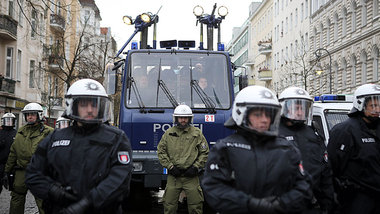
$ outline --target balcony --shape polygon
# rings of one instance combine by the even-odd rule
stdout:
[[[261,68],[261,66],[258,71],[259,75],[259,80],[262,81],[267,81],[272,80],[272,72],[269,68],[265,67]]]
[[[16,81],[14,80],[2,77],[0,77],[0,92],[5,92],[10,94],[14,94],[15,92],[15,85]]]
[[[7,15],[2,15],[4,14],[0,15],[0,38],[4,39],[5,40],[11,40],[16,41],[17,39],[17,21],[14,20],[14,19]]]
[[[57,43],[58,44],[50,45],[43,44],[43,59],[47,59],[51,56],[60,56],[60,52],[61,46]]]
[[[48,63],[49,69],[54,70],[58,70],[62,69],[63,65],[63,58],[59,56],[52,55],[48,57]]]
[[[59,33],[63,33],[65,29],[65,20],[63,16],[56,14],[51,14],[50,17],[50,27],[55,31]]]
[[[272,51],[272,43],[271,39],[270,39],[263,41],[259,41],[258,43],[259,49],[259,53],[265,55],[270,54]]]

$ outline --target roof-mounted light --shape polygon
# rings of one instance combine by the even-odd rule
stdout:
[[[133,23],[132,17],[130,16],[125,15],[124,17],[123,15],[123,22],[128,25],[132,25]]]
[[[198,5],[194,7],[193,10],[193,14],[198,17],[201,17],[199,16],[203,15],[204,11],[203,7],[202,7],[199,5]]]
[[[150,23],[152,19],[151,16],[151,14],[149,13],[144,13],[142,14],[141,15],[141,20],[146,23]]]
[[[223,6],[220,6],[218,9],[218,13],[221,17],[225,17],[228,13],[228,11],[227,7]]]

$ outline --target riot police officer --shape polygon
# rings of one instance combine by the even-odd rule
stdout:
[[[14,138],[16,134],[15,126],[16,116],[12,113],[6,113],[2,116],[1,121],[1,125],[2,129],[0,129],[0,178],[3,180],[0,180],[0,193],[2,192],[3,182],[5,182],[4,184],[7,188],[8,186],[8,175],[4,175],[4,169],[10,150],[10,148],[14,140]]]
[[[334,179],[334,183],[337,190],[338,198],[340,205],[340,212],[347,214],[355,213],[370,214],[380,213],[380,118],[380,85],[370,84],[366,84],[357,88],[354,93],[353,107],[347,120],[334,126],[330,134],[329,142],[327,147],[332,167]]]
[[[29,103],[23,108],[22,112],[27,123],[26,125],[18,129],[14,142],[11,146],[7,162],[5,168],[5,173],[10,174],[8,173],[14,172],[14,181],[11,194],[10,213],[18,213],[23,214],[24,212],[25,201],[28,188],[25,184],[25,171],[27,166],[39,143],[49,134],[54,130],[50,127],[43,124],[43,108],[37,103]],[[43,201],[35,197],[35,200],[40,213],[43,213],[41,206]]]
[[[294,213],[302,211],[306,205],[306,201],[311,199],[311,193],[310,186],[305,177],[299,153],[291,143],[283,138],[277,137],[281,106],[273,92],[263,86],[248,86],[239,92],[234,101],[231,118],[226,122],[225,126],[236,130],[236,133],[218,141],[211,149],[202,183],[206,200],[215,210],[221,213],[259,213],[263,214],[274,213]]]
[[[198,178],[199,170],[203,169],[208,155],[209,150],[207,142],[200,129],[192,126],[193,114],[189,106],[185,105],[180,105],[175,108],[173,115],[173,122],[175,125],[167,130],[162,137],[157,147],[158,157],[161,165],[169,170],[165,192],[163,197],[165,214],[175,214],[177,210],[179,195],[183,189],[186,194],[189,213],[199,214],[202,213],[203,205],[203,195]]]
[[[82,79],[71,85],[65,97],[66,105],[65,115],[74,121],[72,126],[64,129],[57,129],[40,144],[27,169],[26,180],[27,185],[33,193],[44,200],[44,209],[49,213],[121,213],[121,202],[129,190],[132,166],[131,155],[131,146],[124,132],[118,129],[103,123],[109,119],[110,102],[104,88],[99,82],[89,79]]]
[[[59,117],[56,122],[55,128],[57,129],[61,129],[69,127],[71,122],[70,119],[63,117]]]
[[[306,90],[296,87],[289,87],[282,92],[279,97],[280,104],[282,105],[279,135],[283,136],[290,141],[300,150],[304,168],[311,176],[313,193],[314,197],[310,204],[309,210],[303,213],[326,213],[332,209],[334,191],[332,181],[332,172],[328,162],[327,149],[322,138],[318,134],[312,127],[308,126],[311,122],[313,100]]]

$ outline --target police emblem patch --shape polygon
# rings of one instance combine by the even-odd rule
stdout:
[[[300,172],[304,177],[305,173],[303,166],[302,163],[303,162],[299,163],[299,170]]]
[[[327,162],[328,162],[328,155],[327,151],[325,151],[324,156],[324,161]]]
[[[128,151],[122,151],[118,152],[118,161],[122,164],[129,164],[130,162],[130,156]]]

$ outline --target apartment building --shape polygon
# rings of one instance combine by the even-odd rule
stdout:
[[[19,124],[23,124],[23,118],[20,112],[25,105],[30,102],[37,102],[43,106],[45,116],[49,124],[53,125],[55,121],[64,112],[64,95],[69,85],[78,78],[94,77],[101,81],[105,65],[104,60],[115,54],[116,50],[116,44],[108,28],[106,35],[102,34],[100,28],[100,12],[93,0],[51,0],[46,4],[37,0],[28,1],[22,0],[6,0],[0,2],[0,68],[0,94],[0,116],[7,112],[13,112],[18,118]]]
[[[278,95],[286,88],[290,86],[296,86],[308,89],[306,88],[309,84],[310,74],[309,51],[309,37],[310,15],[310,8],[311,0],[273,0],[273,37],[272,41],[273,45],[273,61],[272,65],[274,70],[273,77],[273,83],[272,88]]]
[[[337,93],[350,94],[359,86],[366,83],[379,83],[379,58],[380,36],[380,27],[379,0],[344,0],[342,1],[334,0],[328,1],[315,1],[312,6],[311,22],[310,29],[310,53],[317,52],[320,56],[319,60],[315,54],[311,54],[311,63],[316,63],[321,70],[320,75],[314,74],[314,81],[310,88],[317,93]],[[321,50],[320,54],[318,50]]]

